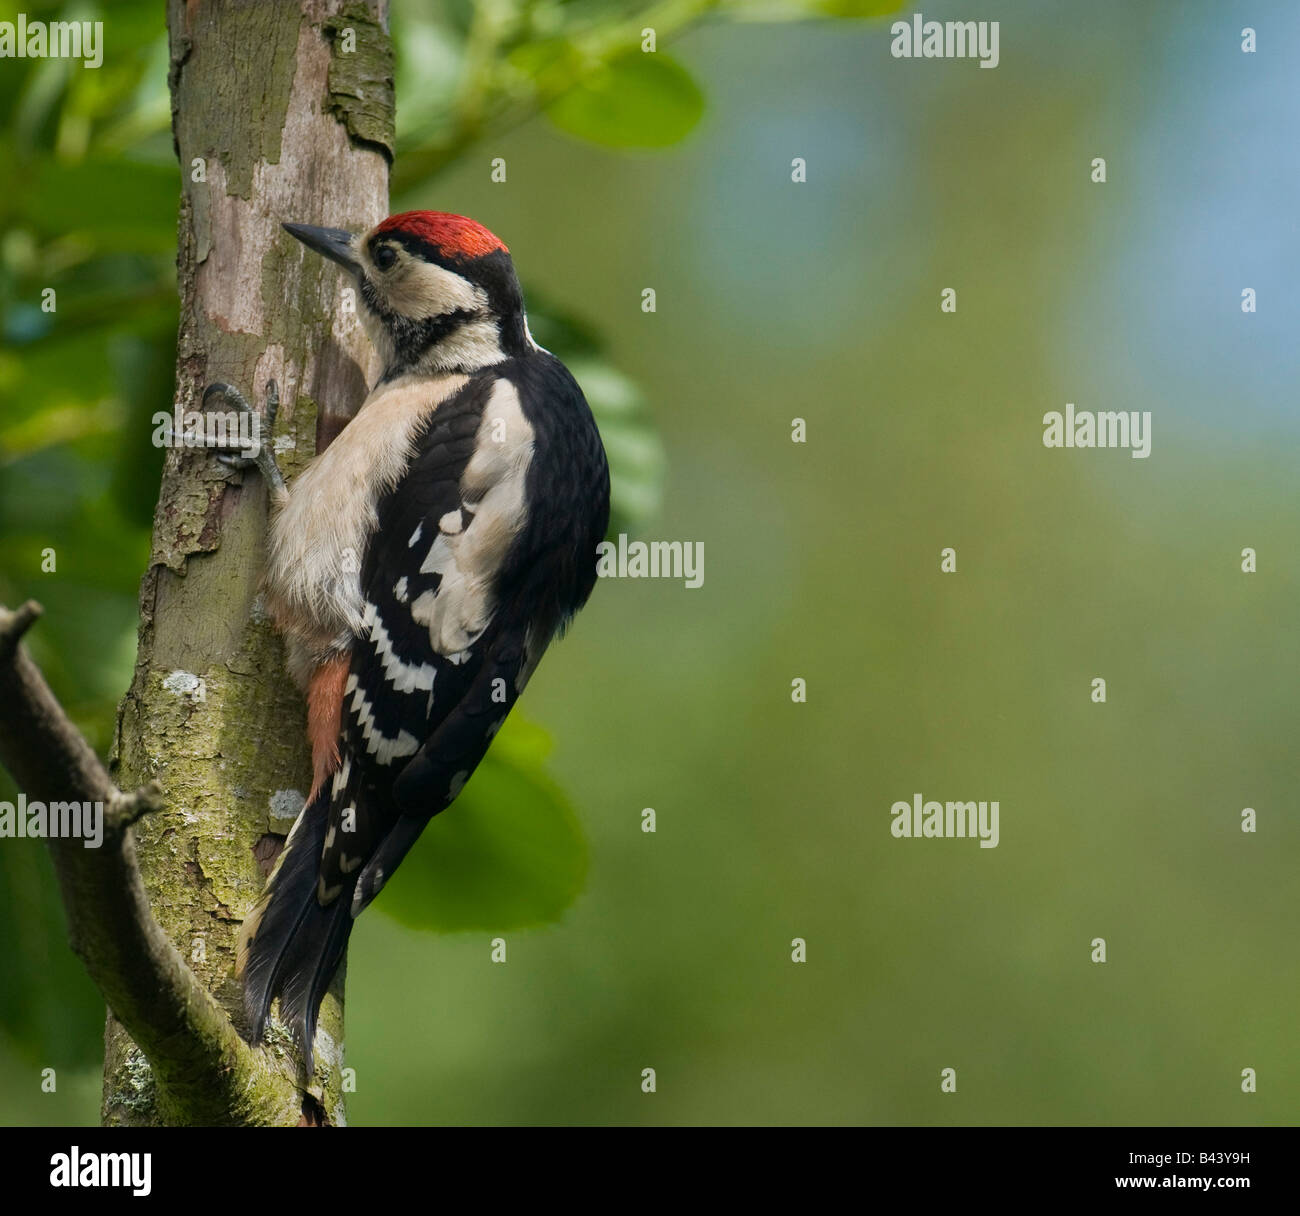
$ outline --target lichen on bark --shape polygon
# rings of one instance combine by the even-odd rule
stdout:
[[[326,19],[323,27],[334,48],[328,75],[329,108],[344,124],[354,140],[380,149],[391,162],[395,139],[394,59],[391,42],[385,29],[363,3],[349,3],[335,16]]]
[[[227,191],[244,199],[251,199],[254,167],[260,162],[279,163],[282,152],[282,134],[293,80],[299,32],[304,16],[294,4],[216,4],[187,6],[188,34],[191,50],[219,50],[223,60],[220,72],[205,73],[205,118],[210,146],[226,170]],[[191,75],[204,70],[192,60],[186,65]]]

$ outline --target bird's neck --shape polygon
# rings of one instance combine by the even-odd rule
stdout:
[[[389,381],[406,374],[437,375],[453,373],[470,374],[537,348],[529,336],[526,321],[522,313],[503,318],[489,312],[453,312],[419,320],[389,316],[370,328],[372,340],[378,349],[385,367],[383,379]]]

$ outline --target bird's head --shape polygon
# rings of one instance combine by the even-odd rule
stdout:
[[[383,361],[386,379],[406,373],[469,372],[524,352],[533,346],[526,324],[522,295],[508,249],[493,233],[470,218],[442,212],[412,211],[391,216],[360,236],[344,230],[287,223],[282,226],[303,244],[344,267],[357,281],[360,316]]]

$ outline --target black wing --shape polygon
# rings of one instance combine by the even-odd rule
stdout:
[[[580,390],[559,362],[542,353],[478,374],[457,396],[441,405],[418,434],[407,474],[378,504],[378,527],[361,571],[368,633],[355,641],[344,701],[344,764],[351,769],[331,807],[331,827],[322,857],[321,892],[329,896],[365,863],[351,897],[354,917],[373,899],[430,819],[453,801],[483,757],[553,634],[586,598],[594,581],[595,547],[607,526],[608,476],[598,435]]]

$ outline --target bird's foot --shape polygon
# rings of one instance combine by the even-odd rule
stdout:
[[[214,382],[204,390],[203,405],[205,413],[218,398],[234,408],[240,416],[236,433],[242,436],[247,432],[247,438],[236,447],[219,452],[216,459],[229,468],[243,470],[256,466],[266,482],[273,498],[279,501],[287,495],[287,486],[276,461],[270,440],[279,408],[277,383],[273,380],[266,385],[266,415],[264,420],[237,389],[223,382]]]

